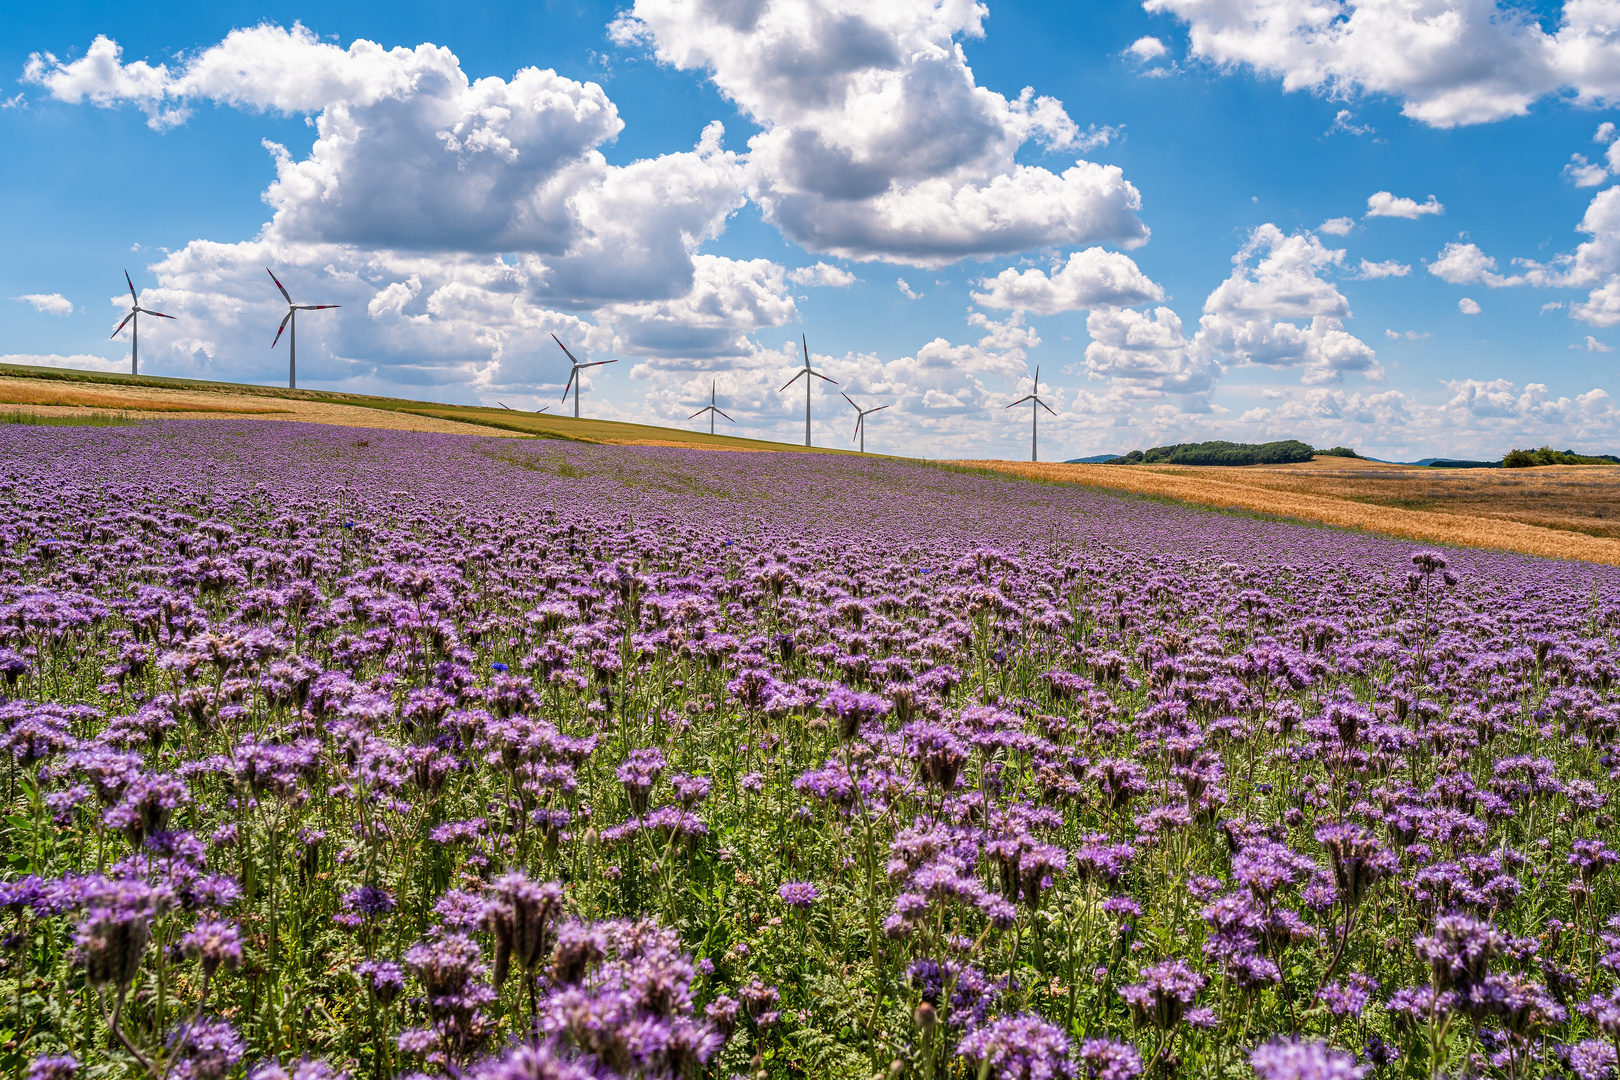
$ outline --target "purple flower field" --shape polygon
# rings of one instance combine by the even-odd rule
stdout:
[[[1615,646],[1620,570],[1475,551],[1417,552],[1410,543],[869,458],[513,442],[245,421],[174,421],[120,427],[0,429],[0,736],[6,771],[0,882],[0,1068],[27,1077],[477,1077],[491,1080],[684,1077],[1093,1078],[1614,1077],[1620,1036],[1620,846],[1611,799],[1620,778]]]

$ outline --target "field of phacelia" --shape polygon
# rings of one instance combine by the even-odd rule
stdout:
[[[1614,1075],[1620,1028],[1615,626],[1620,623],[1620,570],[1481,552],[1415,553],[1411,544],[1059,487],[858,458],[568,446],[241,421],[163,421],[116,428],[0,429],[0,726],[6,802],[0,844],[0,1068],[29,1077],[475,1077],[489,1080],[690,1077],[1090,1078]]]

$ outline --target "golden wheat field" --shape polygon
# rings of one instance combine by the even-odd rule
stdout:
[[[1066,482],[1361,529],[1423,541],[1519,551],[1530,554],[1620,565],[1620,466],[1555,466],[1510,470],[1442,470],[1320,457],[1299,466],[1210,467],[1053,464],[980,460],[955,463],[1052,482]]]

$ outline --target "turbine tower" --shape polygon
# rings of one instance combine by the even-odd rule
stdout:
[[[132,282],[126,270],[125,272],[126,280],[132,299],[132,309],[119,324],[110,337],[116,337],[126,324],[132,323],[132,362],[131,375],[138,375],[138,316],[142,313],[172,320],[176,317],[152,310],[140,307]]]
[[[272,348],[277,344],[282,333],[291,322],[291,331],[289,339],[289,388],[296,388],[296,311],[301,310],[321,310],[341,307],[341,305],[294,305],[286,289],[272,271],[267,268],[268,273],[288,304],[288,311],[277,332]]]
[[[804,366],[778,392],[784,391],[801,377],[805,377],[806,395],[805,422],[805,447],[811,447],[811,384],[810,375],[838,386],[837,382],[811,368],[806,339],[801,335],[804,352]]]
[[[1037,367],[1032,393],[1008,405],[1009,409],[1026,401],[1032,402],[1032,428],[1031,461],[1037,462],[1038,408],[1046,408],[1048,412],[1055,416],[1055,412],[1043,401],[1038,397],[1039,375],[1039,367]]]
[[[699,410],[690,416],[689,420],[702,415],[706,412],[710,414],[711,426],[711,436],[715,435],[715,414],[725,418],[730,422],[735,423],[733,419],[716,407],[716,385],[712,380],[711,387],[711,404]]]
[[[580,387],[582,380],[580,373],[583,369],[618,362],[616,359],[581,364],[553,332],[552,337],[570,360],[573,366],[561,400],[565,403],[571,386],[574,392],[574,418],[580,418]]]
[[[864,410],[845,393],[841,392],[841,396],[855,408],[858,414],[855,432],[855,436],[859,438],[860,452],[864,454],[864,420],[867,415],[883,409],[889,407],[889,403]]]

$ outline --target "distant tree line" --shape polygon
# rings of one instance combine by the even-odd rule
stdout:
[[[1579,455],[1570,450],[1557,451],[1545,445],[1538,449],[1513,449],[1503,456],[1502,466],[1506,468],[1522,468],[1549,465],[1620,464],[1620,458],[1613,455]]]
[[[1220,441],[1178,444],[1134,451],[1106,462],[1110,464],[1165,464],[1227,466],[1243,466],[1261,464],[1284,464],[1310,461],[1314,456],[1321,455],[1355,458],[1361,457],[1355,450],[1343,446],[1322,450],[1297,440],[1282,440],[1258,444],[1248,444]]]

